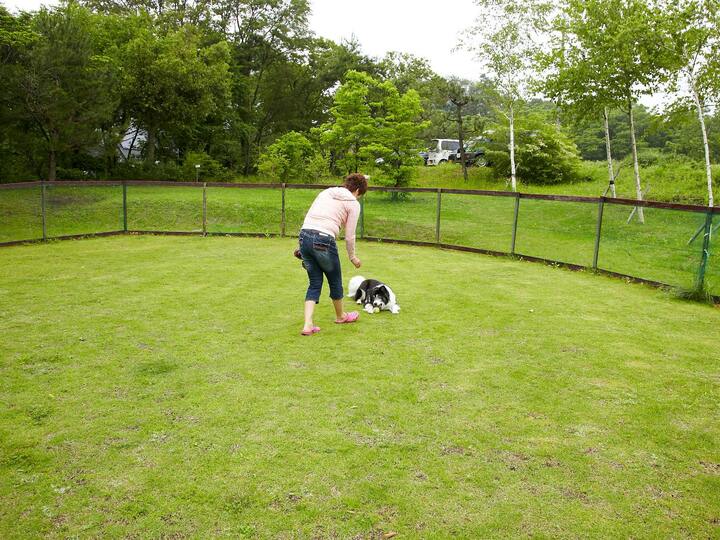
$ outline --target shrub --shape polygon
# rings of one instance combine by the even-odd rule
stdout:
[[[665,161],[669,157],[672,161],[672,156],[665,155],[660,149],[638,146],[638,163],[641,167],[645,167],[658,164],[663,161]],[[632,155],[625,157],[625,161],[632,167]]]
[[[220,181],[229,179],[231,173],[226,169],[217,161],[204,152],[188,152],[183,163],[182,170],[182,179],[186,181],[194,181],[196,178],[196,164],[201,167],[197,170],[199,181]]]
[[[549,184],[570,183],[591,180],[581,173],[581,160],[577,147],[565,132],[554,123],[547,121],[540,115],[534,114],[518,120],[516,124],[515,143],[516,173],[519,180],[527,184]],[[486,155],[492,167],[496,178],[506,178],[510,176],[509,133],[507,126],[496,126],[493,132],[496,135],[486,151]]]
[[[145,162],[132,160],[117,165],[112,172],[111,179],[124,179],[131,180],[135,179],[150,180],[179,181],[185,178],[180,166],[173,162],[163,162],[156,164],[146,164]]]
[[[77,168],[67,167],[57,167],[56,177],[61,180],[84,180],[95,179],[96,177],[95,171],[83,170]]]
[[[291,131],[279,138],[260,155],[259,173],[262,175],[280,182],[294,182],[303,183],[315,181],[321,177],[327,166],[324,160],[316,151],[312,143],[301,133]]]

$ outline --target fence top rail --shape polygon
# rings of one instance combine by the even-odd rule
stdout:
[[[490,196],[494,196],[516,198],[519,194],[516,192],[493,190],[476,190],[466,189],[444,188],[439,188],[443,194],[462,194],[469,195]],[[438,191],[436,189],[432,191]]]
[[[203,187],[203,182],[183,182],[167,181],[145,180],[126,180],[121,182],[129,186],[159,186],[178,187],[201,188]]]
[[[518,197],[522,199],[544,200],[551,201],[570,202],[593,203],[598,203],[601,199],[597,197],[577,196],[566,195],[544,194],[518,193]]]
[[[707,213],[720,214],[720,207],[712,207],[706,206],[675,203],[669,203],[656,201],[652,201],[618,198],[612,198],[602,197],[603,201],[608,204],[612,204],[635,207],[639,206],[649,208],[654,208],[674,210]]]
[[[31,188],[40,186],[42,182],[34,181],[29,181],[27,182],[1,183],[0,184],[0,189],[14,189]]]
[[[269,188],[272,189],[281,189],[283,185],[282,183],[236,183],[214,182],[207,182],[207,187],[239,188],[252,189],[252,188],[265,189]]]
[[[720,214],[720,207],[711,207],[707,206],[633,199],[526,193],[506,191],[440,188],[370,186],[367,190],[376,192],[436,193],[469,195],[478,196],[492,196],[564,202],[597,203],[601,201],[607,204],[613,204],[627,206],[707,213]],[[189,187],[201,188],[205,182],[188,182],[145,180],[60,180],[52,182],[35,181],[10,183],[0,183],[0,189],[18,189],[44,186],[67,187],[100,186],[120,186],[118,185]],[[208,182],[207,187],[214,187],[248,189],[282,189],[280,188],[315,190],[326,189],[336,185],[320,184],[247,183]]]

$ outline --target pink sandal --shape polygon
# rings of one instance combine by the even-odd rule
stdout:
[[[359,313],[355,311],[347,313],[346,313],[342,320],[336,320],[335,322],[336,324],[340,324],[351,323],[357,321],[359,317]]]
[[[309,336],[314,334],[320,332],[321,328],[316,326],[311,329],[312,330],[307,331],[303,330],[302,332],[301,330],[301,335],[305,336]]]

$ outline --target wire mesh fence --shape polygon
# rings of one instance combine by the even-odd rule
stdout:
[[[705,278],[708,290],[715,295],[720,295],[720,253],[717,251],[720,250],[720,214],[715,214],[712,225],[711,248],[709,254],[709,258]]]
[[[578,202],[521,198],[518,210],[518,217],[515,252],[523,255],[575,265],[591,267],[593,259],[597,212],[597,205],[587,201]]]
[[[720,209],[676,204],[629,200],[448,189],[372,187],[361,201],[363,209],[357,232],[360,238],[437,245],[448,248],[513,255],[593,269],[690,290],[703,288],[720,297],[720,255],[714,252],[720,232]],[[297,236],[306,211],[319,191],[328,186],[271,184],[218,184],[129,181],[125,182],[34,182],[0,185],[0,245],[62,237],[125,232],[147,232]]]

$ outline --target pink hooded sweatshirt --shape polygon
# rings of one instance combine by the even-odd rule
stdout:
[[[342,226],[344,226],[346,247],[350,261],[354,264],[359,260],[355,254],[355,247],[356,227],[360,211],[360,204],[354,195],[344,187],[333,187],[323,191],[317,196],[306,215],[302,228],[316,230],[330,235],[336,238]]]

